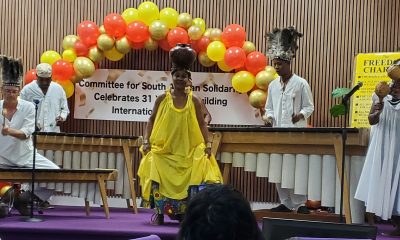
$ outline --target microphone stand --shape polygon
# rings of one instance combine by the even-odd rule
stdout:
[[[31,185],[31,190],[30,209],[30,215],[28,218],[24,218],[24,221],[29,222],[42,222],[43,220],[44,219],[34,217],[33,211],[34,207],[34,199],[35,179],[35,170],[36,152],[37,132],[38,132],[37,125],[37,119],[38,105],[39,101],[35,100],[34,99],[35,109],[35,129],[32,135],[33,147],[33,159]]]
[[[348,107],[348,99],[343,98],[343,102],[342,103],[345,107],[344,121],[344,125],[342,128],[342,156],[341,183],[340,207],[339,219],[341,223],[345,222],[343,216],[343,204],[344,198],[343,194],[344,192],[344,188],[345,160],[346,151],[347,131],[347,127]]]

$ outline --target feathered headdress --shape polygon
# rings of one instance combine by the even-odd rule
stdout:
[[[0,76],[2,81],[2,85],[5,86],[20,86],[23,76],[23,68],[22,64],[21,59],[14,59],[10,57],[4,56],[0,56]]]
[[[281,29],[283,30],[277,28],[267,34],[268,44],[267,54],[270,59],[274,59],[278,58],[287,61],[291,61],[295,56],[296,51],[298,48],[297,43],[297,39],[303,36],[303,34],[299,32],[292,26],[287,28]]]

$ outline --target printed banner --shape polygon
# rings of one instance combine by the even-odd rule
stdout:
[[[354,95],[352,100],[351,123],[351,127],[364,128],[369,128],[370,126],[368,121],[368,117],[372,103],[372,96],[375,90],[377,83],[381,81],[385,81],[390,82],[391,80],[387,75],[387,69],[393,62],[395,60],[400,58],[400,51],[395,53],[378,53],[358,54],[356,58],[355,75],[353,81],[353,87],[360,81],[364,84]]]
[[[148,121],[151,114],[156,98],[172,86],[172,79],[170,72],[158,71],[149,71],[105,69],[101,69],[96,71],[91,77],[76,84],[75,93],[75,100],[74,117],[78,119],[114,120],[121,121]],[[210,113],[212,117],[211,124],[254,125],[262,125],[263,123],[258,109],[254,109],[249,103],[247,94],[239,94],[233,88],[230,80],[233,74],[227,73],[212,73],[192,72],[193,85],[192,89],[194,94],[202,99]]]

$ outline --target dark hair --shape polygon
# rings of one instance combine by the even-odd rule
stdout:
[[[262,239],[261,232],[252,211],[249,203],[240,192],[227,185],[214,184],[208,186],[193,197],[189,202],[178,236],[177,240],[257,240]]]

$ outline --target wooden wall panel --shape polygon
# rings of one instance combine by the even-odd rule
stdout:
[[[353,62],[357,53],[400,51],[400,37],[398,33],[400,26],[400,0],[351,0],[347,1],[327,0],[154,0],[159,8],[172,7],[181,12],[189,12],[192,16],[204,18],[208,27],[222,28],[232,23],[237,23],[245,27],[248,39],[254,42],[258,50],[265,53],[267,45],[265,35],[275,27],[295,26],[305,35],[299,42],[300,47],[293,65],[294,72],[308,80],[314,94],[315,111],[311,118],[311,125],[318,127],[339,127],[343,122],[343,118],[330,118],[329,109],[334,103],[329,94],[335,87],[350,86],[354,69]],[[113,12],[118,13],[129,7],[137,7],[142,1],[134,0],[0,0],[0,54],[22,57],[25,69],[32,69],[38,64],[41,53],[47,50],[63,51],[61,45],[63,37],[69,34],[76,34],[76,27],[81,21],[90,20],[100,25],[106,15]],[[68,120],[63,126],[63,130],[69,132],[98,133],[124,135],[142,135],[144,130],[145,123],[73,119],[73,98],[69,102],[72,112]],[[142,50],[131,51],[123,60],[116,62],[103,61],[99,67],[104,68],[155,70],[170,70],[170,64],[167,53],[160,50],[153,52]],[[196,63],[193,71],[218,71],[217,67],[205,68]],[[263,186],[267,183],[259,183]]]

